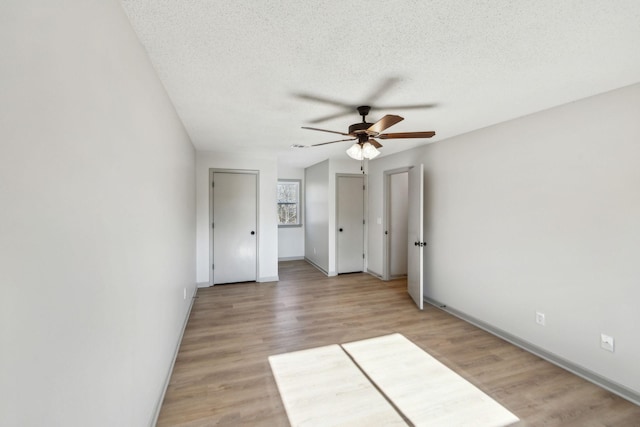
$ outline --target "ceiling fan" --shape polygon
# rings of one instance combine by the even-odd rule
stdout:
[[[362,122],[353,124],[348,129],[348,133],[304,126],[301,128],[311,130],[337,134],[350,137],[349,138],[315,144],[311,145],[311,147],[324,145],[347,141],[357,141],[346,153],[351,157],[358,160],[365,158],[371,159],[379,154],[378,148],[383,146],[373,138],[386,139],[425,138],[430,138],[435,135],[435,131],[392,133],[381,133],[385,130],[405,119],[396,115],[386,115],[381,119],[375,123],[370,123],[366,122],[366,117],[372,107],[368,106],[360,106],[356,109],[362,117]],[[303,148],[307,146],[294,145],[295,148]]]

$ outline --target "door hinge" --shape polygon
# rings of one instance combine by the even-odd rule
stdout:
[[[212,182],[212,188],[214,188],[214,182]]]
[[[363,185],[363,192],[365,189],[365,185]]]
[[[212,223],[212,228],[214,228],[214,223]]]
[[[365,224],[365,220],[363,218],[363,226]]]
[[[363,252],[363,259],[365,259],[365,254]]]
[[[212,269],[214,269],[214,264],[212,264]]]

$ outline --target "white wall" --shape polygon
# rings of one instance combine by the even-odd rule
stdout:
[[[425,163],[425,232],[428,245],[425,249],[425,290],[427,296],[519,338],[636,393],[640,393],[640,370],[636,367],[640,356],[640,318],[638,313],[640,265],[637,261],[640,250],[640,143],[640,88],[639,84],[555,108],[427,146],[419,150],[376,160],[371,182],[381,181],[381,171],[405,165],[412,157]],[[616,351],[612,353],[599,349],[600,332],[615,337]],[[381,215],[381,200],[376,198],[370,207],[372,216]],[[546,327],[534,322],[536,310],[546,313]],[[377,245],[381,237],[375,230],[370,235],[370,248]],[[377,252],[370,262],[379,266],[381,259]]]
[[[301,199],[300,204],[300,212],[302,224],[300,227],[278,227],[278,257],[280,260],[295,259],[302,259],[305,253],[304,236],[304,225],[305,221],[304,212],[304,168],[294,168],[281,165],[278,165],[278,179],[296,179],[301,181],[300,192]]]
[[[307,259],[326,272],[328,272],[329,266],[329,211],[328,207],[329,201],[329,160],[316,164],[305,169],[305,258]]]
[[[276,200],[277,180],[277,161],[276,156],[257,152],[253,155],[228,153],[198,152],[196,156],[197,239],[197,279],[199,286],[209,286],[210,264],[210,190],[209,173],[210,169],[230,169],[253,170],[259,171],[258,238],[258,282],[278,281],[278,237]]]
[[[187,135],[118,2],[69,0],[62,4],[54,2],[25,0],[1,2],[0,11],[0,263],[0,426],[144,426],[152,422],[195,289],[195,153]]]

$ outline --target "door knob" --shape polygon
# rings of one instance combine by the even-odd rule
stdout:
[[[388,231],[384,231],[386,232],[383,234],[388,235]]]
[[[251,235],[255,235],[255,231],[251,231]]]
[[[414,242],[414,246],[418,246],[419,244],[419,242]]]
[[[339,232],[343,232],[343,228],[339,228]]]

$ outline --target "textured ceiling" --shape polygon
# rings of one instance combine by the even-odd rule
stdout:
[[[291,149],[292,144],[306,145],[339,139],[340,135],[302,130],[300,126],[311,126],[345,132],[350,124],[361,121],[355,110],[348,115],[317,121],[344,112],[344,107],[320,100],[333,101],[355,106],[368,103],[374,107],[367,121],[374,122],[386,114],[399,114],[406,119],[388,130],[394,132],[435,130],[438,134],[430,140],[384,140],[383,155],[436,141],[640,81],[640,0],[605,0],[451,1],[402,1],[318,0],[314,1],[122,0],[123,6],[198,150],[276,152],[280,163],[301,167],[332,157],[345,159],[348,141],[310,149]],[[432,108],[407,109],[386,107],[433,104]]]

